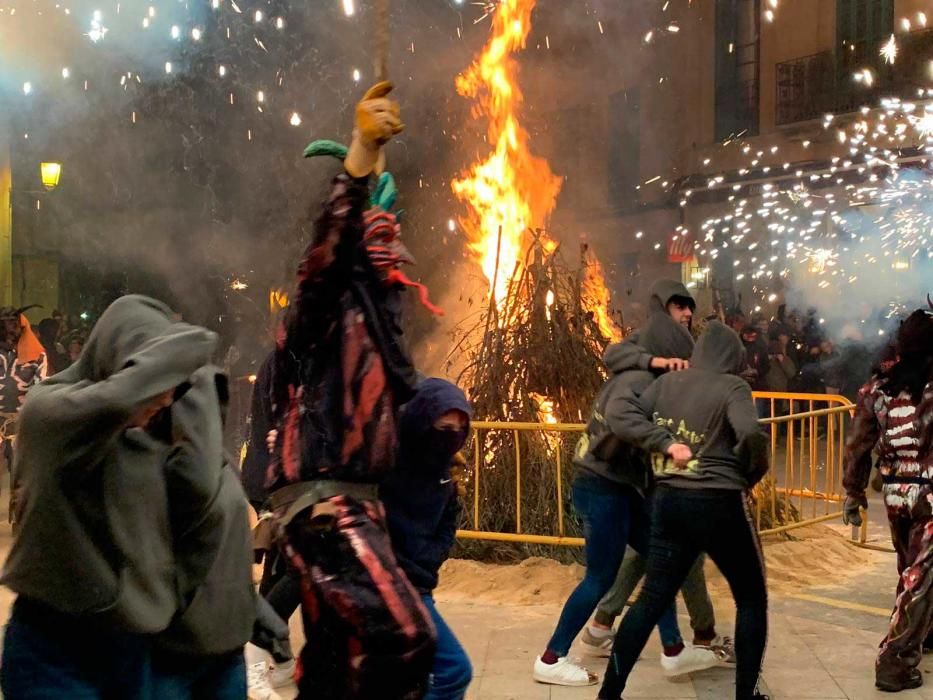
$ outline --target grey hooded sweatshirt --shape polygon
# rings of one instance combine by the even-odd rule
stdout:
[[[655,373],[647,369],[632,368],[625,342],[608,346],[603,359],[612,375],[598,394],[586,431],[577,444],[574,462],[580,468],[621,484],[629,485],[644,493],[650,481],[645,452],[629,444],[607,424],[605,414],[608,406],[636,396],[645,390],[655,379]],[[641,347],[651,356],[676,357],[688,360],[695,344],[689,332],[665,313],[653,315],[641,332]]]
[[[171,321],[169,308],[150,298],[128,295],[114,302],[96,324],[79,361],[31,390],[20,414],[14,470],[23,489],[17,515],[19,529],[3,571],[1,582],[17,593],[66,614],[93,616],[97,622],[128,632],[153,633],[166,629],[178,605],[164,467],[170,446],[141,429],[126,427],[134,413],[158,395],[186,384],[197,369],[207,364],[216,344],[216,336],[205,329]]]
[[[614,353],[613,361],[614,365],[614,371],[622,371],[630,369],[650,370],[650,360],[654,357],[681,357],[677,355],[666,355],[649,351],[645,346],[642,337],[643,330],[637,330],[626,338],[624,342],[610,347]],[[689,300],[692,304],[691,308],[695,308],[695,301],[685,285],[676,280],[662,279],[653,284],[650,293],[648,306],[649,312],[649,321],[656,315],[670,316],[667,312],[667,306],[674,297],[681,297]]]
[[[172,450],[165,469],[180,607],[169,628],[154,640],[158,649],[185,655],[218,655],[239,649],[250,639],[256,615],[257,599],[252,580],[253,557],[246,498],[238,474],[228,462],[223,450],[223,415],[229,400],[228,380],[215,366],[205,366],[192,376],[190,389],[173,404],[171,411]]]
[[[743,490],[754,486],[768,470],[767,438],[759,424],[749,385],[736,375],[744,362],[744,348],[737,334],[718,321],[711,321],[697,344],[692,357],[690,369],[662,376],[638,397],[621,397],[607,406],[606,421],[614,432],[651,453],[652,468],[657,482],[677,487]],[[684,469],[677,468],[664,451],[676,441],[691,446],[694,457]]]

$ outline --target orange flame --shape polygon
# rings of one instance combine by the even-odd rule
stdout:
[[[528,395],[536,405],[537,409],[537,414],[539,422],[548,425],[557,425],[559,422],[556,412],[556,406],[554,400],[544,395],[529,391]],[[560,447],[560,433],[546,432],[543,435],[546,442],[552,451]]]
[[[591,254],[588,258],[582,284],[583,302],[586,309],[592,313],[602,335],[607,339],[613,342],[620,342],[622,338],[621,330],[618,325],[610,316],[611,296],[610,292],[606,285],[603,268],[597,259]]]
[[[493,16],[491,36],[480,55],[467,70],[457,77],[456,88],[460,94],[476,100],[472,111],[474,117],[488,120],[487,139],[495,148],[485,159],[475,163],[451,184],[455,195],[468,205],[468,213],[458,221],[468,237],[469,247],[480,263],[497,303],[504,298],[511,279],[518,273],[528,229],[542,226],[554,208],[562,180],[553,174],[546,160],[533,156],[528,146],[528,134],[518,121],[517,110],[524,99],[516,81],[517,67],[512,54],[524,47],[531,25],[531,15],[537,0],[501,0]]]

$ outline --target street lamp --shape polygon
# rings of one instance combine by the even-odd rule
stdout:
[[[51,191],[56,188],[59,183],[62,167],[60,163],[56,162],[42,162],[40,165],[41,179],[43,185],[47,191]]]

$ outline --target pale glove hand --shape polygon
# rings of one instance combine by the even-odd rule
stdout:
[[[379,174],[384,168],[385,163],[382,148],[392,137],[402,132],[404,128],[400,118],[399,104],[386,96],[393,90],[393,84],[384,80],[370,88],[356,107],[353,137],[349,150],[344,162],[347,172],[354,177],[364,177],[375,171]]]

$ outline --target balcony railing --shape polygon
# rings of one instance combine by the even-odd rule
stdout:
[[[914,97],[918,88],[926,87],[932,78],[931,63],[933,56],[933,29],[897,36],[898,54],[894,64],[888,64],[880,54],[880,45],[873,43],[850,43],[837,52],[828,51],[776,64],[776,124],[783,125],[815,119],[827,113],[839,114],[854,111],[865,105],[875,106],[880,98],[885,96]],[[856,81],[855,74],[866,69],[871,72],[872,85]]]

